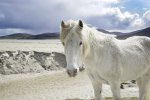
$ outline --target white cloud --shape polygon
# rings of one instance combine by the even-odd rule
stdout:
[[[59,25],[61,21],[61,20],[76,19],[82,19],[87,23],[99,28],[110,29],[116,30],[117,29],[134,29],[143,27],[150,25],[149,21],[150,17],[150,11],[146,11],[143,15],[142,17],[137,13],[132,13],[129,11],[122,11],[122,9],[125,10],[123,6],[123,8],[115,7],[113,5],[119,4],[121,0],[31,0],[27,2],[25,1],[27,0],[13,0],[13,2],[10,1],[12,0],[4,0],[0,1],[0,26],[1,30],[4,30],[8,32],[12,32],[10,30],[11,28],[13,33],[13,29],[21,29],[19,32],[22,30],[32,30],[35,32],[33,33],[38,33],[48,31],[59,31]]]
[[[60,21],[63,19],[65,20],[72,19],[84,19],[87,17],[91,16],[98,15],[102,14],[106,7],[111,6],[111,4],[115,4],[119,2],[119,0],[83,0],[85,1],[77,0],[31,0],[28,2],[25,1],[27,0],[20,0],[22,1],[16,0],[14,0],[12,3],[10,0],[6,0],[4,1],[0,1],[0,6],[1,12],[6,18],[1,22],[4,22],[0,24],[0,27],[7,28],[24,28],[28,29],[29,28],[39,30],[48,30],[49,28],[49,31],[58,31]]]
[[[98,15],[102,13],[103,13],[103,12],[107,6],[108,7],[112,5],[110,4],[114,4],[119,3],[119,0],[83,0],[85,1],[81,0],[83,1],[79,0],[73,0],[75,1],[71,0],[73,1],[67,0],[62,0],[64,1],[60,0],[56,0],[56,2],[53,2],[53,5],[57,4],[61,4],[59,5],[65,7],[66,10],[73,15],[78,17],[79,15],[79,17],[83,16],[87,16]]]
[[[143,15],[143,19],[146,25],[146,26],[150,26],[150,10],[146,11]]]
[[[129,28],[132,29],[137,29],[144,28],[145,25],[143,20],[140,18],[136,19],[131,23],[131,24]]]
[[[6,29],[0,29],[0,34],[1,32],[0,36],[7,35],[15,33],[33,33],[32,30],[23,29],[17,28],[8,28]]]
[[[112,7],[112,4],[117,4],[121,1],[119,0],[85,0],[87,1],[76,0],[72,1],[68,0],[61,1],[63,0],[57,0],[57,2],[53,2],[57,4],[58,4],[58,1],[61,6],[62,4],[65,10],[66,9],[68,15],[70,15],[70,18],[76,19],[81,18],[87,21],[91,20],[89,24],[92,23],[94,24],[92,25],[98,25],[95,27],[100,27],[108,29],[114,28],[115,29],[132,29],[143,28],[145,24],[145,21],[143,21],[143,18],[137,13],[131,13],[128,11],[121,11],[121,8],[117,7]],[[148,20],[147,16],[149,16],[145,13],[145,20]],[[98,21],[101,20],[103,21]],[[94,19],[95,18],[97,19]]]
[[[135,19],[131,24],[132,25],[128,28],[136,29],[145,28],[146,27],[150,27],[150,10],[146,11],[142,16],[143,17],[139,17],[139,16],[136,18]]]
[[[145,11],[149,9],[147,8],[141,8]]]
[[[142,24],[143,23],[139,21],[141,20],[139,14],[135,13],[131,14],[132,13],[125,11],[127,12],[122,12],[119,8],[115,7],[116,8],[107,8],[102,12],[104,13],[99,14],[98,17],[94,18],[96,19],[92,18],[90,19],[95,19],[90,21],[95,23],[93,23],[94,26],[94,24],[101,27],[102,28],[104,27],[106,29],[126,29],[135,28],[135,26],[139,26],[139,28]],[[100,20],[101,21],[96,21],[96,20]],[[102,24],[97,24],[97,23],[101,23]]]

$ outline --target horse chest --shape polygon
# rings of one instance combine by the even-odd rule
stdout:
[[[91,80],[101,81],[102,82],[108,84],[108,81],[100,75],[101,74],[97,72],[92,70],[88,70],[88,75]]]
[[[120,63],[120,59],[118,58],[119,56],[117,52],[115,51],[117,50],[112,49],[108,52],[100,52],[99,53],[98,48],[94,47],[96,48],[92,48],[90,56],[89,56],[85,59],[85,63],[88,68],[88,69],[90,72],[91,73],[92,73],[94,77],[94,78],[98,76],[105,80],[111,81],[112,80],[119,80],[117,79],[123,78],[123,80],[126,79],[127,76],[124,77],[124,74],[123,77],[122,76],[123,73],[127,73],[130,71],[126,71],[123,67],[122,69],[123,66],[119,66],[121,65]],[[98,75],[94,75],[95,73]],[[107,51],[106,49],[105,51]]]
[[[93,78],[94,79],[103,81],[104,83],[108,83],[109,80],[116,79],[117,76],[119,76],[116,71],[117,70],[115,70],[112,68],[111,68],[110,64],[106,63],[107,64],[102,64],[94,63],[92,60],[88,61],[88,59],[85,65],[87,66],[87,69],[89,76]]]

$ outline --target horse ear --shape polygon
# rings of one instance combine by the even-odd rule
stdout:
[[[61,27],[64,28],[66,27],[65,23],[62,19],[61,23]]]
[[[78,24],[81,30],[83,27],[83,23],[80,19]]]

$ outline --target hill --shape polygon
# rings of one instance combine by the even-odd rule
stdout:
[[[135,31],[128,33],[118,36],[118,38],[123,39],[133,36],[145,36],[150,37],[150,27],[147,28]]]
[[[59,34],[57,33],[46,33],[35,35],[30,34],[26,33],[15,33],[13,34],[12,34],[4,36],[0,36],[0,39],[55,39],[59,38]]]
[[[0,39],[58,39],[59,37],[59,33],[58,32],[54,33],[48,33],[50,32],[46,33],[45,33],[34,35],[26,33],[17,33],[9,35],[4,36],[0,36]],[[108,34],[113,34],[117,35],[117,38],[122,39],[123,39],[133,36],[145,36],[150,37],[150,27],[143,29],[127,33],[117,32],[110,32],[103,29],[97,29],[98,31]]]
[[[28,38],[29,39],[55,39],[59,38],[59,33],[42,33],[44,34],[33,35]]]
[[[110,32],[103,29],[97,29],[98,31],[108,34],[114,34],[118,36],[123,35],[125,33],[119,32]]]
[[[12,34],[4,36],[0,36],[0,39],[26,39],[32,36],[31,34],[23,33],[14,33],[16,34]]]

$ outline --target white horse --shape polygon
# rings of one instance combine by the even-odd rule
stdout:
[[[142,36],[141,37],[139,36],[131,37],[125,40],[121,40],[117,39],[114,35],[106,34],[99,32],[95,29],[94,28],[90,28],[84,23],[80,20],[81,21],[73,21],[71,20],[66,22],[62,21],[61,26],[60,34],[60,38],[64,46],[67,63],[67,71],[70,77],[71,76],[75,76],[79,70],[79,67],[82,67],[82,60],[86,68],[88,74],[90,78],[94,89],[95,97],[96,100],[101,100],[102,87],[102,83],[108,83],[111,87],[112,92],[115,100],[121,100],[120,89],[120,84],[125,81],[130,80],[137,80],[137,81],[139,88],[139,100],[145,100],[146,98],[145,93],[146,95],[147,86],[150,79],[150,38]]]

